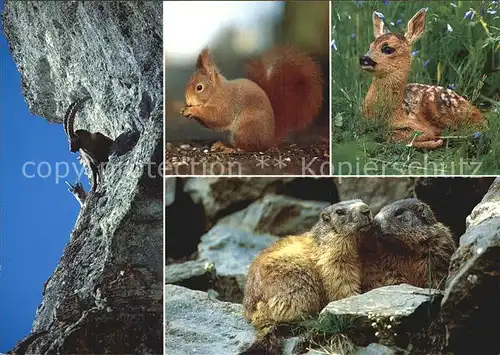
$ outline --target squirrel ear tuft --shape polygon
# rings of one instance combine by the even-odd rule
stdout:
[[[208,72],[213,68],[215,68],[215,65],[211,58],[210,53],[209,47],[205,47],[199,55],[197,60],[196,67],[198,69],[202,69]]]

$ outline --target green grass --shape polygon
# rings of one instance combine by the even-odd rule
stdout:
[[[349,354],[353,353],[356,347],[350,337],[351,333],[356,329],[356,317],[345,315],[336,315],[328,313],[324,313],[316,317],[305,317],[299,321],[292,325],[292,333],[296,335],[301,335],[309,343],[312,348],[320,349],[319,354],[324,354],[328,355],[335,354]]]
[[[332,6],[332,64],[332,131],[333,139],[332,146],[333,174],[339,175],[498,175],[500,171],[500,3],[492,1],[384,1],[335,1]],[[414,55],[409,81],[446,87],[453,85],[456,92],[470,100],[482,110],[488,122],[488,127],[479,139],[448,139],[444,147],[434,151],[425,151],[409,147],[404,143],[388,143],[390,132],[385,122],[368,121],[363,118],[362,105],[371,80],[370,76],[359,68],[359,57],[365,53],[373,40],[372,11],[384,13],[386,27],[393,32],[404,32],[408,20],[422,7],[428,7],[425,34],[414,44],[412,51],[419,51]],[[475,12],[473,19],[464,18],[465,13],[471,9]],[[465,132],[444,132],[444,135],[463,135]],[[454,31],[448,31],[448,24]]]

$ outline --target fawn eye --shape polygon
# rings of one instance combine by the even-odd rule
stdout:
[[[196,86],[196,91],[201,92],[203,89],[203,85],[199,84]]]
[[[342,209],[338,209],[335,211],[337,215],[342,216],[346,214],[345,212],[346,211]]]
[[[392,54],[395,50],[395,49],[387,45],[384,45],[381,50],[382,53],[387,54]]]

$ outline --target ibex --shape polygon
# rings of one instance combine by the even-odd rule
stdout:
[[[99,132],[93,133],[83,130],[74,131],[74,121],[77,112],[90,97],[85,97],[72,103],[67,110],[64,119],[64,128],[68,138],[71,152],[75,152],[80,151],[81,157],[87,162],[91,169],[92,173],[92,187],[91,192],[96,191],[98,185],[101,181],[101,172],[99,169],[101,163],[108,162],[110,149],[113,142],[113,140]]]
[[[393,33],[387,31],[381,18],[374,12],[372,16],[374,34],[375,38],[366,54],[360,58],[361,68],[372,74],[373,78],[364,102],[364,117],[387,117],[391,126],[395,131],[393,139],[399,141],[406,141],[416,148],[429,149],[435,149],[441,147],[444,142],[440,135],[445,128],[452,128],[457,129],[460,125],[467,124],[478,128],[484,125],[484,120],[479,110],[465,99],[451,90],[442,87],[418,84],[407,84],[411,65],[411,46],[421,37],[424,32],[426,20],[426,9],[421,9],[409,20],[405,34]],[[414,131],[419,131],[424,134],[416,135]]]
[[[81,182],[78,182],[73,185],[70,183],[66,181],[66,183],[69,187],[68,191],[72,193],[75,197],[79,203],[81,207],[83,206],[87,195]]]

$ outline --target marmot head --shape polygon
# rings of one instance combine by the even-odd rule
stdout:
[[[332,236],[332,231],[335,238],[342,237],[357,237],[360,232],[367,231],[371,226],[373,218],[370,207],[361,200],[357,199],[340,202],[329,206],[321,212],[319,220],[313,228],[312,231],[317,239],[321,241],[329,236]]]
[[[424,245],[435,235],[436,228],[439,223],[436,218],[431,208],[423,202],[417,199],[403,199],[392,203],[382,208],[378,214],[374,217],[374,229],[379,241],[384,244],[388,243],[412,250]]]

